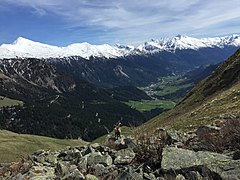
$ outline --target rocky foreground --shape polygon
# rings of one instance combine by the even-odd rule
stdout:
[[[216,143],[218,137],[222,136],[225,127],[202,126],[195,132],[184,133],[176,131],[166,131],[163,129],[158,129],[153,137],[145,136],[134,138],[127,138],[123,137],[119,140],[109,137],[103,145],[96,143],[81,147],[69,147],[60,151],[50,151],[40,150],[34,153],[27,158],[23,158],[21,161],[9,164],[2,164],[0,170],[0,178],[5,179],[17,180],[28,179],[66,179],[64,180],[79,179],[93,180],[102,179],[132,179],[137,180],[144,179],[155,180],[153,179],[167,180],[172,179],[180,180],[189,179],[197,180],[220,179],[235,180],[240,179],[240,153],[237,141],[239,141],[239,134],[234,141],[236,142],[232,147],[225,144],[221,147],[221,142],[217,142],[218,147],[214,147],[214,143],[211,142],[211,138]],[[227,139],[226,137],[220,139]]]

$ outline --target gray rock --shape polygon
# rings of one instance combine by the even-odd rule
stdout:
[[[186,180],[186,179],[183,175],[179,174],[178,174],[175,179],[176,180]]]
[[[157,177],[157,180],[167,180],[163,177]]]
[[[149,173],[145,173],[143,174],[144,178],[144,179],[151,180],[156,180],[156,178],[154,174],[151,173],[147,174]]]
[[[135,149],[138,147],[136,143],[135,144],[134,139],[130,138],[125,138],[124,140],[124,144],[128,147],[126,148]]]
[[[85,179],[84,175],[78,170],[76,165],[71,165],[69,168],[68,173],[61,179],[63,180],[67,180],[72,179],[77,180],[81,180]]]
[[[166,133],[165,141],[166,141],[165,143],[169,145],[172,144],[178,147],[183,147],[185,142],[186,142],[190,139],[192,139],[197,136],[196,135],[195,133],[187,133],[179,131],[172,130],[168,130]]]
[[[87,164],[90,166],[92,166],[96,164],[102,164],[106,166],[107,166],[111,165],[113,160],[112,160],[111,156],[110,156],[107,154],[102,155],[100,152],[95,152],[91,153],[87,159]]]
[[[172,131],[168,130],[166,133],[168,134],[166,134],[173,144],[173,142],[181,142],[182,140],[182,134],[180,132],[176,131]]]
[[[105,170],[105,166],[101,164],[97,164],[92,167],[94,170],[94,174],[98,176],[100,176],[105,173],[109,173],[106,171]]]
[[[87,172],[87,168],[88,158],[89,155],[87,155],[81,158],[79,163],[78,164],[78,168],[82,173],[86,173]]]
[[[65,150],[59,153],[61,154],[58,155],[58,159],[59,158],[66,161],[71,161],[75,160],[73,161],[78,161],[82,156],[81,152],[76,148],[70,148],[67,150]]]
[[[90,145],[93,149],[96,149],[100,147],[100,144],[98,143],[94,143]]]
[[[64,161],[60,161],[56,164],[55,171],[58,176],[63,176],[67,174],[69,170],[70,164],[70,162]]]
[[[191,171],[187,173],[186,176],[187,179],[196,180],[203,180],[203,178],[199,172],[197,171]]]
[[[42,155],[32,157],[32,159],[36,162],[43,164],[47,161],[45,161],[45,156],[41,154]]]
[[[95,176],[90,174],[88,174],[85,176],[86,180],[97,180],[99,179]]]
[[[117,178],[115,179],[122,180],[127,180],[125,179],[132,180],[142,180],[143,178],[143,173],[142,171],[138,172],[134,172],[136,171],[130,166],[126,167],[125,166],[125,170],[121,170]]]
[[[233,160],[229,157],[225,155],[211,152],[203,151],[194,152],[194,151],[179,148],[171,147],[166,147],[163,149],[162,158],[162,166],[163,170],[169,171],[170,170],[177,171],[183,169],[190,169],[196,167],[203,166],[207,168],[212,172],[218,174],[221,178],[226,179],[239,179],[240,177],[240,160]]]
[[[39,165],[37,166],[33,166],[29,171],[27,175],[27,178],[26,177],[26,176],[23,177],[30,180],[43,179],[53,179],[57,176],[55,176],[55,171],[53,167],[48,167]]]
[[[10,179],[14,180],[24,180],[24,178],[22,174],[20,173],[15,176]]]
[[[117,151],[115,155],[116,157],[114,161],[114,164],[122,164],[122,165],[126,164],[130,164],[135,157],[135,152],[134,154],[133,150],[128,148],[129,149],[124,149]]]
[[[84,157],[86,155],[89,154],[96,152],[94,148],[90,145],[86,146],[85,146],[83,150],[81,152]]]
[[[240,150],[239,150],[235,152],[233,154],[233,160],[240,160]]]
[[[52,165],[58,164],[57,163],[57,156],[53,153],[50,154],[45,157],[45,161],[51,164]]]

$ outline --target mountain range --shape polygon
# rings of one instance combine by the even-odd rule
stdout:
[[[193,84],[204,78],[216,69],[216,65],[206,66],[208,64],[212,64],[221,63],[235,51],[237,50],[240,45],[238,35],[233,35],[228,37],[197,39],[181,35],[168,39],[153,40],[142,44],[137,47],[118,45],[114,46],[106,45],[91,45],[87,43],[73,44],[66,47],[59,47],[47,45],[22,38],[18,38],[13,44],[4,44],[0,46],[0,96],[7,97],[23,102],[23,106],[0,108],[0,127],[6,129],[16,132],[44,135],[61,138],[76,138],[80,136],[86,140],[92,140],[106,133],[120,120],[125,125],[139,125],[155,115],[156,112],[147,114],[136,110],[125,104],[130,100],[141,101],[142,99],[147,100],[152,100],[149,96],[137,87],[145,87],[158,82],[159,78],[173,76],[180,76],[180,79],[184,79]],[[184,88],[181,94],[185,95],[190,88]],[[157,113],[163,112],[163,109],[159,108]]]
[[[127,45],[119,45],[111,46],[107,44],[99,45],[92,45],[86,42],[82,43],[77,43],[71,44],[65,47],[54,46],[37,42],[21,37],[17,38],[12,44],[2,44],[0,47],[0,58],[14,58],[19,57],[23,58],[27,57],[36,58],[59,58],[75,56],[79,56],[85,59],[90,59],[91,57],[106,58],[106,59],[124,57],[132,55],[136,55],[151,54],[160,52],[165,51],[170,52],[174,52],[177,50],[187,50],[185,49],[198,50],[204,48],[223,48],[226,46],[231,46],[236,47],[240,46],[240,35],[234,35],[221,37],[209,38],[203,38],[199,39],[182,35],[177,35],[176,37],[170,38],[163,38],[155,40],[148,41],[141,44],[136,47],[131,46]]]

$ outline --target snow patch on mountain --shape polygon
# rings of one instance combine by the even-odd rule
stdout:
[[[216,48],[214,47],[222,48],[225,46],[236,46],[236,47],[240,46],[240,36],[238,35],[234,35],[221,37],[211,38],[203,38],[199,39],[183,35],[177,35],[176,37],[172,38],[164,38],[157,40],[152,40],[143,44],[139,45],[136,49],[140,52],[149,53],[153,53],[161,51],[165,51],[174,52],[177,50],[190,49],[197,50],[201,48]]]
[[[17,58],[15,57],[23,58],[27,57],[36,58],[59,58],[75,56],[79,56],[86,59],[90,59],[91,57],[110,58],[116,58],[131,55],[151,54],[163,51],[174,52],[177,50],[190,49],[197,50],[201,48],[216,48],[214,47],[223,48],[226,46],[233,46],[240,47],[240,35],[234,35],[221,37],[209,38],[203,38],[199,39],[187,36],[181,35],[177,35],[176,37],[170,38],[163,38],[146,42],[136,47],[125,45],[116,44],[115,46],[111,46],[107,44],[99,45],[92,45],[86,42],[82,43],[77,43],[64,47],[54,46],[32,41],[26,38],[20,37],[11,44],[2,44],[0,47],[0,58]]]
[[[102,45],[92,45],[88,43],[84,42],[85,43],[76,43],[65,47],[61,47],[53,46],[33,41],[20,37],[18,39],[11,44],[4,44],[0,46],[0,58],[8,58],[21,57],[42,58],[51,58],[49,57],[55,58],[62,57],[79,56],[88,59],[91,57],[97,57],[112,58],[119,57],[124,55],[123,50],[106,44]]]

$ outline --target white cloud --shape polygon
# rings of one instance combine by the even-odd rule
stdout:
[[[163,0],[159,1],[155,0],[97,0],[93,1],[87,0],[33,0],[3,0],[0,4],[5,2],[6,3],[21,6],[31,7],[34,13],[42,16],[48,13],[53,13],[66,21],[66,28],[72,28],[83,27],[94,28],[98,27],[106,30],[106,33],[101,36],[103,38],[113,38],[117,36],[124,41],[133,41],[157,37],[168,35],[171,36],[179,33],[184,34],[199,35],[201,31],[203,36],[208,35],[208,32],[214,32],[218,34],[230,32],[228,34],[236,32],[240,27],[240,26],[229,27],[225,27],[226,23],[230,26],[230,22],[237,19],[240,19],[240,13],[239,9],[240,5],[240,0],[176,0]]]

